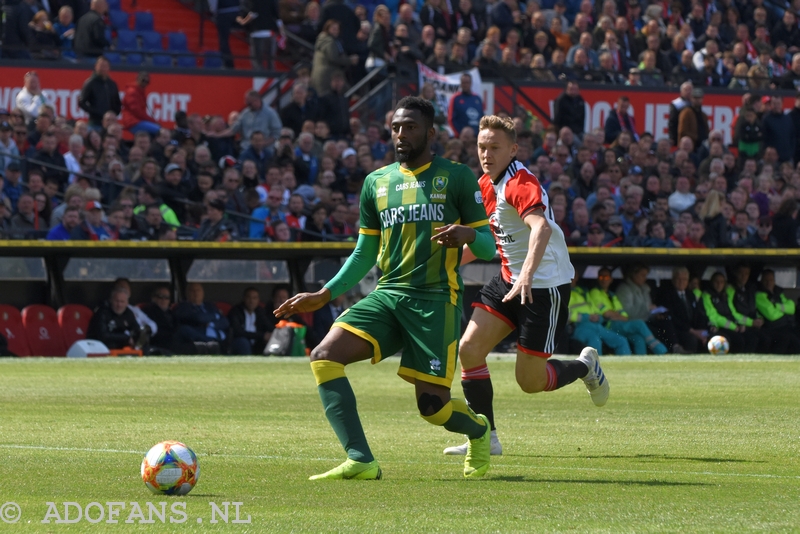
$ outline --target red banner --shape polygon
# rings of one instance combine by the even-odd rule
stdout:
[[[231,111],[243,108],[245,91],[254,89],[263,91],[276,80],[272,79],[244,76],[229,76],[194,74],[181,74],[150,72],[151,83],[147,88],[147,103],[151,116],[165,126],[170,127],[174,125],[174,115],[177,110],[193,113],[227,116]],[[84,69],[37,68],[43,93],[59,115],[72,120],[87,116],[78,106],[78,98],[82,85],[93,71],[90,66]],[[23,86],[24,73],[32,69],[16,67],[0,67],[0,108],[11,109],[15,107],[16,96]],[[116,71],[112,69],[111,76],[122,94],[128,84],[135,82],[137,73],[129,71]]]
[[[608,89],[597,89],[582,87],[580,93],[586,103],[586,117],[585,130],[590,131],[595,128],[602,128],[608,115],[621,95],[629,96],[631,106],[631,113],[636,119],[636,125],[640,133],[647,131],[652,133],[656,139],[668,136],[669,103],[678,96],[678,89],[650,91],[628,90],[627,86],[612,90]],[[719,129],[724,132],[726,144],[731,142],[733,118],[738,114],[742,99],[741,93],[726,94],[706,94],[703,103],[703,111],[709,116],[709,129]],[[554,101],[564,91],[563,87],[541,87],[523,86],[521,91],[552,117],[554,113]],[[516,98],[516,102],[512,102],[513,88],[509,86],[497,86],[495,88],[495,103],[496,109],[512,110],[515,103],[526,108],[532,108],[523,98]],[[794,98],[784,98],[784,108],[791,109],[794,104]],[[538,115],[535,109],[530,109],[534,114]]]

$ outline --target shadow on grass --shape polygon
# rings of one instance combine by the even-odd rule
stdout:
[[[596,479],[592,480],[562,479],[532,478],[518,475],[516,476],[500,476],[487,478],[487,480],[495,480],[507,482],[549,483],[589,484],[610,485],[635,486],[714,486],[715,484],[704,483],[700,482],[677,482],[658,480],[614,480]]]
[[[512,454],[506,454],[505,456],[527,457],[528,458],[548,458],[571,459],[610,459],[667,461],[678,460],[706,463],[767,463],[763,460],[758,460],[731,458],[696,457],[645,454],[627,455],[538,455]]]

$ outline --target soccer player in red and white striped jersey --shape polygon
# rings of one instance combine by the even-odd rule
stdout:
[[[486,358],[491,350],[513,330],[518,329],[516,380],[525,393],[555,390],[582,378],[594,403],[603,406],[608,398],[608,383],[599,364],[596,350],[587,346],[576,360],[550,359],[567,322],[571,280],[575,275],[562,230],[555,222],[546,193],[535,176],[516,159],[516,133],[511,119],[485,115],[481,120],[478,138],[478,155],[484,173],[478,182],[501,259],[501,272],[483,287],[474,305],[474,312],[459,347],[462,369],[462,385],[466,398],[472,409],[487,416],[492,426],[492,454],[502,454],[502,446],[497,438],[492,404],[493,388]],[[446,448],[444,454],[466,454],[466,445]],[[474,259],[466,250],[462,264]]]

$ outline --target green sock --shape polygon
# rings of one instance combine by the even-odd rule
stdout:
[[[369,447],[358,415],[355,396],[348,379],[344,373],[344,365],[326,360],[319,360],[311,363],[312,369],[318,384],[318,391],[328,420],[346,452],[349,459],[361,462],[372,462],[374,458]]]
[[[459,399],[453,398],[438,412],[430,416],[421,416],[427,421],[432,424],[439,426],[443,426],[447,431],[466,435],[471,439],[476,439],[482,437],[486,431],[486,425],[468,406],[463,400]]]

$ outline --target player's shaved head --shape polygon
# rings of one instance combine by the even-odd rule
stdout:
[[[396,112],[401,109],[414,110],[419,111],[424,119],[426,128],[432,128],[434,123],[435,111],[431,102],[423,98],[414,96],[409,96],[400,100],[396,106],[395,111]]]

